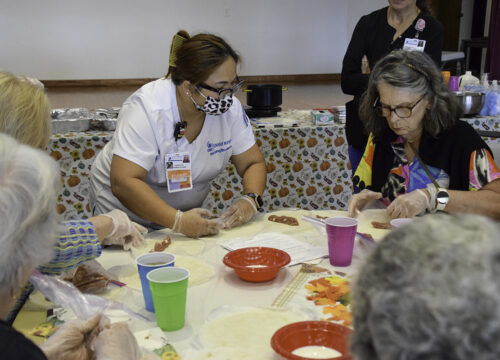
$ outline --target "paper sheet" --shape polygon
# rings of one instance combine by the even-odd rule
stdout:
[[[277,248],[286,252],[290,255],[291,259],[289,266],[328,256],[328,250],[299,241],[288,235],[277,233],[263,233],[250,238],[238,238],[226,243],[221,244],[221,246],[231,251],[237,249],[256,246]]]

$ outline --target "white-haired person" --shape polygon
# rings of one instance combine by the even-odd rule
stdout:
[[[53,259],[53,247],[57,240],[57,232],[60,226],[59,219],[56,209],[56,193],[59,186],[59,171],[54,160],[41,151],[19,143],[8,135],[0,134],[0,312],[0,348],[1,358],[5,360],[16,359],[47,359],[51,360],[68,359],[87,359],[91,358],[104,359],[106,354],[114,351],[114,359],[138,359],[140,355],[137,344],[127,327],[123,325],[100,329],[99,324],[102,316],[97,315],[87,321],[77,320],[66,323],[44,344],[39,348],[3,320],[15,302],[35,268]],[[91,350],[90,342],[91,334],[98,335]]]
[[[465,360],[472,359],[500,359],[500,281],[500,243],[499,238],[500,224],[481,216],[469,214],[437,214],[424,216],[403,227],[392,232],[381,241],[369,256],[359,272],[352,294],[354,332],[351,338],[351,352],[356,360],[445,359]]]
[[[114,210],[105,214],[85,219],[76,219],[68,221],[63,221],[57,236],[59,240],[54,247],[55,251],[54,257],[48,262],[40,265],[39,270],[49,274],[57,274],[75,267],[86,261],[100,256],[102,250],[100,245],[120,245],[127,247],[134,245],[138,245],[144,240],[143,233],[147,231],[144,227],[132,222],[125,213],[119,210]],[[44,150],[49,142],[51,131],[50,104],[42,84],[35,79],[17,76],[0,70],[0,133],[6,133],[22,143]]]

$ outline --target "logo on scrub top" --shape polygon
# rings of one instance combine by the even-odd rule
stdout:
[[[211,143],[209,140],[207,143],[207,151],[210,155],[214,155],[218,153],[226,152],[232,148],[232,139],[228,139],[230,140],[223,141],[216,143]]]

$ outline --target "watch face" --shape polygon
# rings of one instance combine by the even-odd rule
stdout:
[[[439,191],[436,197],[438,202],[442,204],[446,204],[447,203],[449,199],[449,195],[448,192],[444,191]]]

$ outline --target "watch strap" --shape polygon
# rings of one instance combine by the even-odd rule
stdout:
[[[246,193],[244,196],[251,199],[254,203],[256,207],[257,210],[261,212],[263,211],[262,207],[263,205],[263,201],[260,195],[258,195],[254,193]]]

